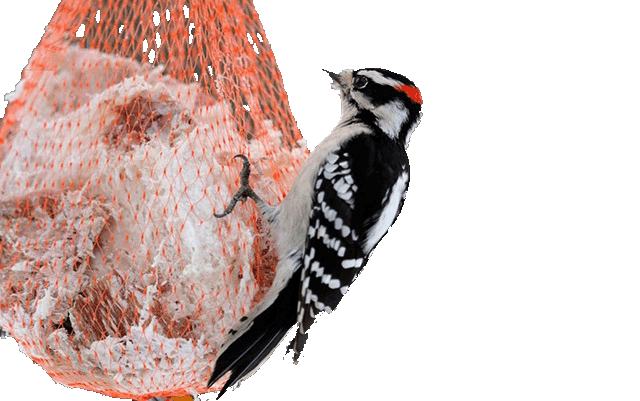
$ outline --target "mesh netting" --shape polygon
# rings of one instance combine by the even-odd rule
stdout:
[[[237,188],[241,163],[232,157],[238,153],[247,154],[252,163],[252,184],[258,194],[270,204],[281,202],[307,154],[290,112],[278,69],[251,0],[62,0],[22,75],[0,125],[0,325],[20,343],[23,350],[58,382],[116,397],[137,399],[204,392],[217,352],[231,326],[259,300],[271,283],[276,261],[254,202],[243,203],[227,218],[216,219],[212,213],[222,211]]]

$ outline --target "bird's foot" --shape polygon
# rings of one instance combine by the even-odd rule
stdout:
[[[250,163],[247,157],[241,154],[238,154],[233,157],[243,159],[243,167],[240,176],[240,187],[225,210],[219,214],[214,212],[214,217],[220,218],[224,217],[231,213],[238,201],[244,201],[249,197],[261,205],[262,201],[249,185],[250,167]]]

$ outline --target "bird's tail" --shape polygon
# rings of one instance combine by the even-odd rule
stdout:
[[[296,310],[300,270],[299,269],[280,292],[272,304],[243,325],[245,328],[242,332],[238,332],[238,337],[229,339],[230,343],[223,346],[223,352],[218,356],[213,373],[208,383],[209,387],[231,370],[230,376],[218,395],[218,399],[232,386],[248,376],[266,360],[289,330],[296,322]]]

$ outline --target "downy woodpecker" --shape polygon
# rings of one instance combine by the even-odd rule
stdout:
[[[268,224],[278,255],[278,262],[274,283],[261,302],[234,327],[219,354],[208,386],[212,385],[230,371],[230,375],[218,398],[231,386],[247,377],[265,361],[291,327],[297,324],[296,334],[288,349],[293,351],[293,360],[297,361],[307,338],[307,332],[319,312],[332,312],[366,263],[372,251],[396,219],[402,207],[409,182],[409,161],[406,152],[410,137],[421,117],[421,95],[414,83],[401,75],[378,67],[358,70],[346,70],[338,74],[327,71],[333,80],[332,88],[339,90],[342,104],[342,116],[330,135],[321,142],[310,155],[286,197],[279,206],[272,207],[262,201],[249,186],[249,161],[244,155],[238,155],[243,161],[240,189],[224,212],[215,216],[221,218],[230,213],[238,200],[254,199]]]

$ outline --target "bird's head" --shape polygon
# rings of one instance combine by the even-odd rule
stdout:
[[[380,68],[367,68],[358,70],[345,70],[338,74],[327,71],[333,80],[332,88],[339,90],[341,95],[343,120],[355,118],[378,128],[385,134],[407,147],[411,134],[415,129],[420,121],[422,100],[421,93],[414,83],[402,75]]]

